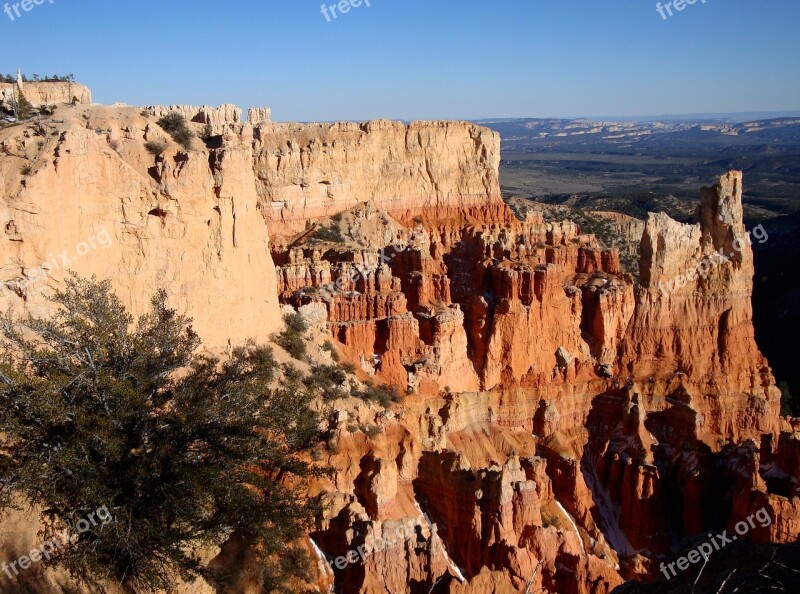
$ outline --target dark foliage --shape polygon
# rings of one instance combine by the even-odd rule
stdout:
[[[318,391],[326,402],[338,399],[344,397],[345,393],[343,387],[347,379],[347,373],[340,367],[336,365],[318,365],[313,368],[312,372],[305,381],[306,385],[312,390]]]
[[[155,141],[149,141],[144,145],[147,152],[153,155],[158,156],[162,154],[166,148],[166,146],[163,142]]]
[[[274,388],[278,367],[270,349],[251,345],[235,349],[227,362],[196,354],[199,341],[188,320],[168,307],[163,290],[152,299],[151,311],[134,322],[106,283],[73,278],[52,298],[58,309],[50,319],[29,318],[17,325],[9,318],[3,319],[4,354],[0,356],[0,431],[3,435],[0,459],[0,508],[8,507],[16,495],[43,507],[48,531],[70,526],[105,505],[114,520],[84,532],[75,543],[43,563],[62,566],[97,592],[103,579],[113,579],[143,592],[171,588],[177,575],[190,580],[205,571],[190,552],[195,545],[217,545],[234,533],[263,543],[265,580],[283,592],[286,566],[265,558],[279,551],[284,559],[289,553],[286,544],[302,534],[314,512],[284,480],[313,473],[298,454],[317,441],[317,416],[309,407],[311,395],[298,376],[287,376]],[[292,563],[292,574],[303,568],[301,563]]]
[[[307,349],[305,342],[305,334],[308,330],[308,326],[300,314],[295,313],[285,315],[284,320],[286,327],[282,332],[272,337],[275,342],[287,351],[290,355],[296,359],[301,359],[306,355]]]
[[[400,397],[394,387],[388,384],[376,386],[370,382],[366,382],[365,388],[357,395],[363,400],[368,401],[374,401],[387,408],[393,403],[400,401]]]
[[[312,238],[316,239],[320,241],[335,243],[344,243],[345,239],[338,225],[332,224],[331,226],[323,227],[325,226],[320,227],[312,233]]]
[[[192,141],[194,134],[188,127],[184,116],[178,113],[172,112],[161,118],[156,122],[160,127],[171,136],[173,140],[187,150],[191,150]]]

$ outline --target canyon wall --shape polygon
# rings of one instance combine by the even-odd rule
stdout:
[[[431,546],[425,559],[410,557],[406,541],[331,576],[337,591],[348,592],[525,592],[608,592],[625,579],[650,579],[676,551],[682,539],[727,528],[764,506],[772,522],[750,535],[756,542],[790,542],[800,534],[796,460],[800,436],[779,413],[780,399],[772,375],[752,336],[752,253],[742,221],[742,174],[732,171],[702,192],[695,225],[684,225],[657,213],[647,221],[641,245],[640,286],[623,269],[616,250],[607,250],[568,221],[546,223],[539,212],[519,222],[487,211],[483,217],[426,214],[409,223],[415,229],[377,250],[374,238],[399,236],[390,214],[359,206],[346,215],[338,238],[305,233],[289,246],[274,246],[280,299],[300,310],[325,308],[330,335],[340,353],[375,381],[391,383],[407,393],[399,414],[363,410],[342,399],[329,427],[335,446],[323,461],[337,469],[335,478],[315,487],[332,509],[313,539],[331,560],[366,544],[358,537],[424,516],[437,538],[422,536]],[[349,228],[362,229],[370,219],[385,221],[369,242]],[[384,590],[374,588],[387,563],[400,574],[383,575]],[[713,266],[705,258],[722,249]],[[317,225],[329,229],[340,216]]]
[[[474,216],[480,217],[488,210],[508,216],[503,208],[499,185],[500,142],[498,134],[482,127],[462,122],[414,122],[410,124],[381,120],[363,123],[305,124],[262,124],[255,127],[255,172],[258,191],[271,232],[275,235],[301,231],[310,223],[368,201],[404,223],[421,214],[435,218]]]
[[[157,288],[166,288],[172,305],[195,318],[195,326],[206,346],[215,351],[251,338],[264,342],[281,323],[275,287],[275,270],[269,251],[269,236],[259,204],[252,169],[252,143],[243,136],[210,154],[197,139],[198,150],[184,151],[137,108],[68,107],[40,123],[41,127],[19,126],[0,131],[0,216],[4,231],[0,240],[0,277],[3,305],[40,314],[46,305],[42,295],[60,282],[66,270],[111,279],[120,296],[136,315],[144,312]],[[144,149],[147,141],[163,141],[168,148],[156,157]]]
[[[351,377],[396,386],[404,398],[387,407],[344,396],[323,407],[328,441],[313,452],[315,462],[334,471],[308,484],[309,496],[321,498],[324,510],[306,544],[317,555],[320,583],[344,593],[607,593],[627,579],[651,579],[684,538],[728,528],[762,506],[772,521],[749,536],[759,542],[788,542],[800,535],[800,427],[779,416],[779,392],[752,335],[752,255],[742,222],[742,174],[732,171],[701,193],[696,224],[684,225],[658,213],[647,220],[641,244],[640,285],[624,268],[617,253],[570,221],[548,222],[536,211],[518,221],[499,198],[499,137],[485,128],[457,122],[304,124],[238,123],[239,112],[226,108],[203,117],[188,107],[185,113],[196,133],[209,123],[214,133],[184,150],[156,125],[157,118],[174,108],[62,107],[53,118],[0,131],[1,278],[4,299],[22,311],[44,312],[43,294],[62,279],[65,268],[110,279],[135,314],[143,311],[154,288],[166,287],[174,305],[193,316],[200,335],[213,350],[251,338],[264,341],[280,326],[280,306],[295,308],[314,323],[311,363],[332,362],[331,350],[355,367]],[[363,554],[342,565],[334,561],[360,548]],[[721,251],[715,264],[698,269],[709,253]],[[163,142],[164,150],[147,150],[147,142]]]

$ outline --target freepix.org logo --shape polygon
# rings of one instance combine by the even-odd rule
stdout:
[[[322,4],[321,11],[328,23],[329,23],[338,18],[339,14],[343,15],[348,13],[352,8],[358,8],[362,6],[371,7],[370,0],[341,0],[330,5]]]
[[[3,11],[7,15],[12,22],[21,17],[24,12],[29,12],[36,6],[42,5],[46,2],[53,4],[55,0],[22,0],[21,2],[11,3],[4,3]]]
[[[657,2],[656,9],[664,21],[673,16],[674,16],[673,7],[674,10],[679,12],[684,10],[688,6],[696,4],[698,0],[672,0],[663,4],[661,2]],[[707,0],[700,0],[701,4],[706,4]]]

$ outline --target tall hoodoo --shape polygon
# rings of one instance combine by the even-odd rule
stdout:
[[[634,317],[624,346],[621,369],[643,384],[654,378],[660,380],[667,391],[679,385],[719,413],[707,417],[713,434],[738,437],[776,431],[780,402],[768,365],[755,343],[752,318],[753,259],[750,235],[743,224],[742,195],[742,172],[733,171],[723,175],[715,186],[702,189],[696,224],[681,224],[662,214],[650,214],[641,243],[641,282]],[[747,416],[746,428],[729,417],[734,411]],[[720,406],[721,398],[731,398],[729,406]]]

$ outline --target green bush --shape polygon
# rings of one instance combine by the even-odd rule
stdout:
[[[163,142],[155,141],[149,141],[144,145],[147,152],[155,156],[161,155],[165,150],[166,146]]]
[[[29,119],[35,114],[35,110],[33,106],[27,99],[23,93],[19,90],[17,100],[17,108],[18,110],[17,115],[20,120]]]
[[[343,385],[347,380],[347,373],[340,367],[336,365],[318,365],[313,368],[312,372],[305,381],[307,387],[312,390],[320,393],[326,402],[332,401],[345,396]]]
[[[194,134],[188,127],[184,116],[178,113],[172,112],[159,119],[157,123],[161,128],[171,136],[174,141],[182,146],[186,150],[190,150]]]
[[[316,512],[291,485],[314,473],[299,454],[318,440],[317,416],[309,407],[312,396],[299,380],[285,379],[274,387],[277,364],[270,349],[253,345],[236,348],[225,363],[197,353],[200,342],[189,320],[166,306],[166,292],[154,295],[150,311],[135,322],[106,283],[71,278],[52,298],[55,313],[48,319],[30,317],[17,324],[8,316],[2,322],[4,354],[0,358],[0,508],[7,509],[19,495],[43,509],[44,539],[53,539],[56,530],[73,526],[94,511],[106,507],[110,521],[77,534],[75,543],[42,560],[44,566],[61,566],[94,591],[101,591],[104,580],[119,581],[126,591],[172,590],[177,576],[190,580],[206,572],[191,552],[198,546],[217,546],[234,534],[258,544],[264,556],[263,581],[271,590],[292,579],[285,566],[274,561],[294,555],[286,544],[303,535]]]
[[[308,325],[307,323],[301,314],[295,312],[284,315],[283,319],[287,329],[291,330],[298,333],[303,334],[308,331]]]
[[[377,386],[370,382],[366,382],[365,387],[358,395],[362,400],[370,402],[377,402],[386,409],[393,403],[400,401],[400,397],[397,392],[395,387],[388,384],[384,384]]]
[[[331,357],[334,362],[340,362],[340,357],[332,341],[328,340],[323,344],[322,349],[330,353]]]
[[[373,439],[380,435],[382,431],[381,428],[375,425],[368,426],[366,425],[359,426],[359,430],[367,436],[368,438]]]
[[[273,340],[285,350],[294,358],[300,360],[307,354],[307,347],[305,341],[305,334],[308,330],[308,326],[302,316],[297,313],[284,315],[284,320],[286,327],[281,333],[273,337]]]
[[[339,227],[335,224],[327,227],[321,227],[314,231],[312,238],[322,241],[334,243],[344,243],[345,239]]]

